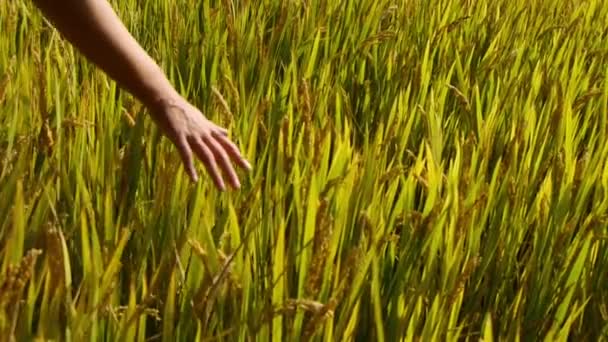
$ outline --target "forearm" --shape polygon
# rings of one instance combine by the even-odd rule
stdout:
[[[159,67],[130,34],[106,0],[34,0],[34,2],[62,34],[90,60],[101,68],[121,86],[125,88],[146,105],[169,97],[176,96],[176,92]]]

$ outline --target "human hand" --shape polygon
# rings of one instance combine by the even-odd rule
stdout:
[[[198,181],[198,176],[194,166],[194,156],[203,162],[208,172],[212,177],[217,188],[224,191],[226,187],[220,171],[228,180],[231,186],[236,189],[240,188],[240,182],[231,161],[243,168],[251,171],[251,165],[241,154],[237,146],[228,138],[226,129],[215,124],[206,118],[200,111],[181,96],[176,96],[169,99],[163,99],[150,106],[152,117],[162,131],[178,149],[187,173],[194,182]]]
[[[46,0],[34,0],[35,3],[54,24],[56,28],[90,60],[99,66],[107,74],[130,92],[151,110],[152,116],[163,132],[177,147],[187,172],[194,182],[198,180],[193,161],[195,155],[203,162],[218,188],[222,190],[226,188],[219,168],[234,188],[239,188],[240,184],[231,161],[247,169],[251,168],[248,162],[241,156],[238,148],[227,136],[227,130],[216,125],[204,117],[201,112],[177,93],[158,65],[154,61],[143,49],[120,20],[107,0],[76,1]]]

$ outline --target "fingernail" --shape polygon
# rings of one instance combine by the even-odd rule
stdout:
[[[251,170],[252,168],[251,164],[246,160],[244,161],[248,170]]]

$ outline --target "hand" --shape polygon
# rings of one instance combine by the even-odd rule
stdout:
[[[219,168],[234,189],[240,188],[240,182],[231,161],[246,169],[251,171],[251,166],[247,160],[242,157],[238,148],[228,137],[226,129],[215,124],[209,120],[195,107],[179,95],[168,99],[160,100],[150,107],[152,117],[162,131],[173,143],[177,148],[180,154],[186,170],[188,174],[195,183],[199,179],[194,166],[193,155],[203,162],[208,172],[212,177],[217,188],[224,191],[226,187]]]
[[[219,189],[226,190],[219,167],[234,188],[240,188],[240,183],[230,160],[249,170],[251,165],[241,156],[237,147],[227,138],[227,131],[206,119],[201,112],[176,93],[160,68],[143,49],[122,23],[107,0],[33,0],[36,4],[53,23],[56,28],[89,59],[103,69],[107,74],[130,92],[150,109],[153,117],[162,130],[178,148],[187,172],[194,182],[198,180],[193,161],[193,154],[202,161]]]

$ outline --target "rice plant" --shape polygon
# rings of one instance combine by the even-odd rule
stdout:
[[[145,108],[76,52],[27,0],[0,1],[0,336],[6,340],[119,341],[266,341],[605,340],[608,335],[608,55],[608,2],[601,0],[336,0],[110,1],[131,32],[156,59],[182,93],[214,121],[226,126],[253,166],[238,192],[218,192],[210,179],[191,184],[172,145],[156,129]]]

